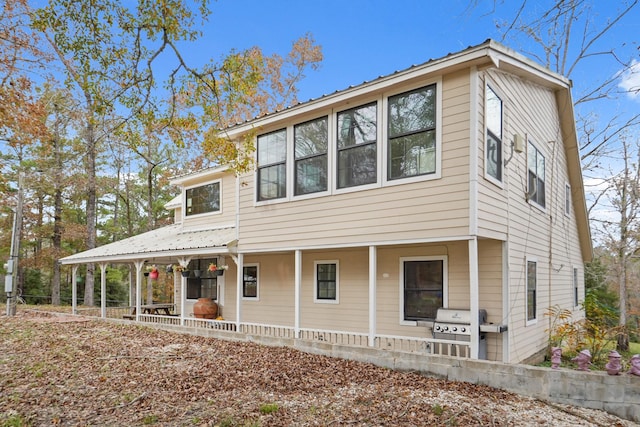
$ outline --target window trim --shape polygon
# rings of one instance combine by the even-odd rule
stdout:
[[[579,268],[574,266],[572,269],[572,277],[574,308],[577,308],[576,309],[580,307],[579,296],[579,283],[580,285],[579,278]]]
[[[291,171],[287,170],[287,175],[291,173],[291,179],[286,180],[291,183],[291,188],[287,188],[287,194],[291,194],[291,200],[298,200],[302,198],[316,197],[320,195],[325,195],[329,193],[332,185],[332,175],[333,163],[331,150],[332,140],[332,118],[333,114],[328,113],[311,119],[298,122],[286,127],[291,129],[291,141],[289,141],[289,133],[287,133],[287,151],[291,153]],[[295,151],[295,133],[296,127],[321,120],[325,119],[327,123],[327,150],[322,154],[318,154],[297,159]],[[313,192],[296,194],[297,179],[297,161],[320,157],[324,155],[326,158],[326,189]],[[290,199],[286,196],[279,199]],[[289,149],[289,143],[291,146]]]
[[[330,142],[330,151],[329,149],[330,158],[333,162],[332,172],[332,183],[331,190],[332,194],[341,194],[377,188],[381,188],[383,180],[383,166],[384,159],[382,143],[383,133],[382,129],[383,125],[384,107],[383,96],[379,95],[372,99],[368,98],[361,103],[355,106],[345,105],[338,109],[335,109],[332,114],[332,122],[334,125],[331,129],[332,134],[335,139]],[[364,107],[371,104],[376,104],[376,181],[372,183],[348,187],[338,188],[338,163],[337,132],[338,114],[353,109]]]
[[[446,308],[449,306],[448,294],[449,296],[448,269],[448,255],[436,255],[434,256],[422,256],[400,257],[399,262],[399,324],[402,326],[417,326],[419,321],[417,320],[405,320],[404,309],[404,263],[414,261],[442,261],[443,265],[443,307]]]
[[[255,162],[254,185],[254,202],[256,205],[260,205],[280,202],[288,200],[291,182],[291,172],[289,171],[289,167],[291,160],[290,156],[291,154],[290,144],[291,134],[290,126],[286,126],[286,127],[259,134],[255,136]],[[264,168],[274,166],[275,165],[284,164],[285,168],[285,196],[261,200],[260,197],[260,170]],[[285,156],[284,161],[275,163],[270,163],[264,166],[260,166],[258,155],[260,137],[284,131],[285,135]]]
[[[538,301],[539,279],[538,262],[537,258],[531,257],[526,257],[525,262],[525,300],[524,309],[525,325],[528,326],[537,324],[538,320]],[[529,305],[529,280],[528,271],[529,263],[534,263],[536,269],[535,273],[535,277],[534,302],[534,317],[529,319],[528,303]]]
[[[196,184],[189,186],[184,186],[182,193],[183,198],[182,203],[182,215],[184,220],[189,220],[193,218],[206,217],[204,216],[221,215],[223,212],[223,189],[222,180],[223,179],[219,178]],[[215,183],[219,183],[219,209],[215,211],[212,211],[189,215],[187,212],[187,191],[192,189],[206,186]]]
[[[435,78],[435,79],[405,87],[401,90],[383,94],[383,98],[381,107],[383,120],[381,127],[382,136],[379,142],[382,154],[381,170],[382,174],[381,178],[383,187],[389,186],[402,185],[409,183],[426,181],[440,179],[442,176],[442,125],[442,77]],[[394,179],[390,180],[388,175],[390,170],[388,166],[389,158],[388,129],[388,118],[389,98],[398,95],[416,90],[430,85],[435,85],[436,96],[435,133],[435,149],[436,161],[434,173]]]
[[[505,107],[503,97],[499,92],[495,90],[493,85],[486,83],[485,85],[484,98],[484,136],[485,140],[484,149],[485,153],[484,158],[484,178],[502,188],[504,184],[504,118],[505,116],[504,111]],[[488,113],[487,102],[487,93],[488,89],[492,91],[500,102],[500,124],[502,136],[498,138],[489,130],[487,117]],[[489,134],[499,142],[500,148],[500,159],[499,163],[501,179],[497,179],[488,172],[487,161],[487,157],[489,141]]]
[[[314,291],[313,295],[314,303],[325,304],[339,304],[340,276],[339,260],[314,260]],[[336,299],[322,299],[318,298],[318,286],[317,267],[322,264],[335,264],[336,268]]]
[[[547,199],[546,195],[547,185],[546,178],[547,180],[547,175],[546,171],[547,167],[546,162],[546,158],[542,152],[535,143],[528,139],[527,144],[526,184],[527,182],[526,198],[528,203],[542,210],[542,211],[546,211],[546,203]],[[529,187],[529,174],[530,170],[529,165],[529,147],[533,147],[537,154],[536,157],[536,181],[539,176],[539,172],[537,169],[537,157],[542,156],[544,163],[544,175],[545,177],[543,181],[544,185],[544,205],[539,204],[537,201],[532,198],[531,190]],[[537,189],[536,192],[537,195]]]
[[[243,270],[242,277],[242,300],[253,301],[259,301],[260,293],[260,267],[259,263],[247,263],[242,266]],[[256,267],[256,297],[249,296],[245,296],[245,285],[246,283],[244,278],[245,276],[244,272],[244,268],[249,267]]]

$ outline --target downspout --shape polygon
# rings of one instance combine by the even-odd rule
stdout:
[[[470,341],[471,359],[478,359],[479,355],[479,283],[478,260],[478,243],[477,239],[478,231],[478,175],[479,171],[478,164],[478,87],[479,81],[477,68],[475,66],[470,68],[470,126],[469,175],[469,232],[470,238],[468,242],[469,270],[470,303],[471,321],[470,327],[472,332]]]

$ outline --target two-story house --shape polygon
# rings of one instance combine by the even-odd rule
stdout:
[[[210,262],[229,265],[224,275],[176,276],[178,317],[166,321],[199,328],[204,321],[237,333],[280,334],[294,338],[384,348],[406,347],[415,351],[434,351],[439,340],[462,340],[470,357],[516,363],[540,355],[547,347],[549,320],[544,313],[554,305],[572,310],[575,319],[584,316],[579,306],[584,297],[584,263],[590,260],[592,252],[569,81],[492,40],[479,45],[225,129],[226,137],[238,142],[248,135],[255,139],[255,171],[237,176],[225,166],[175,178],[183,193],[167,207],[175,210],[175,225],[61,259],[64,264],[127,262],[137,267],[137,295],[142,295],[141,269],[145,263],[177,263],[203,271]],[[473,312],[462,320],[467,334],[434,335],[439,308]],[[193,320],[192,304],[201,296],[217,300],[224,321]],[[150,317],[142,314],[138,297],[138,321]],[[457,314],[450,311],[448,321],[455,322]]]

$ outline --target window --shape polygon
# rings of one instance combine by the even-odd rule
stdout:
[[[189,276],[187,279],[187,299],[210,298],[216,300],[218,299],[218,277],[208,270],[209,263],[218,263],[217,258],[211,258],[209,259],[200,259],[191,261],[188,267],[190,272]]]
[[[571,188],[569,184],[565,184],[565,215],[569,216],[571,212]]]
[[[243,268],[243,298],[258,298],[258,265],[245,265]]]
[[[577,268],[573,268],[573,277],[574,303],[574,307],[578,307],[579,305],[579,291],[578,274],[578,270]]]
[[[300,195],[318,192],[327,190],[327,176],[328,122],[327,117],[325,117],[294,126],[295,179],[295,195]]]
[[[401,319],[405,321],[428,320],[435,320],[437,309],[444,306],[446,264],[443,258],[438,259],[402,260],[403,278],[403,306],[402,311],[403,315]]]
[[[338,302],[338,261],[315,261],[315,302]]]
[[[528,148],[528,196],[529,200],[544,208],[545,206],[545,158],[537,148],[529,141]]]
[[[219,181],[197,187],[186,189],[186,216],[220,211],[220,181]]]
[[[503,148],[502,145],[502,101],[490,87],[486,85],[486,104],[485,108],[487,133],[486,138],[486,152],[485,173],[496,180],[502,182],[502,170],[503,166],[502,155]]]
[[[536,299],[537,285],[537,262],[533,261],[527,261],[527,321],[531,321],[536,320],[537,316],[537,303]]]
[[[377,104],[375,103],[337,113],[337,188],[343,188],[375,183],[377,179]]]
[[[436,84],[409,92],[390,97],[388,103],[388,176],[390,180],[435,173],[436,167]]]
[[[257,137],[258,184],[258,192],[257,197],[259,201],[269,200],[286,197],[286,130],[284,129],[278,131],[263,135]]]

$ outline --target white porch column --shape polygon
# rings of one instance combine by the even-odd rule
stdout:
[[[129,284],[129,306],[133,306],[135,303],[135,294],[136,296],[135,289],[135,285],[133,279],[133,272],[130,267],[129,270],[128,276]]]
[[[238,253],[236,259],[237,272],[236,283],[236,331],[241,332],[242,312],[242,294],[244,278],[243,269],[243,265],[244,261],[242,253]]]
[[[143,260],[138,260],[134,262],[136,274],[136,284],[135,301],[135,305],[136,321],[139,321],[139,317],[141,312],[141,296],[142,278],[141,274],[145,261]]]
[[[471,359],[479,359],[479,284],[478,261],[478,255],[477,238],[475,237],[468,241],[469,257],[469,269],[470,301],[471,323],[470,322],[471,334],[470,347],[471,353],[470,355]]]
[[[295,250],[294,289],[294,332],[296,338],[300,338],[300,330],[301,318],[300,307],[302,272],[302,254],[301,250]]]
[[[72,274],[71,278],[72,282],[72,314],[75,315],[77,314],[77,274],[78,266],[73,264],[72,269]]]
[[[377,319],[377,252],[377,246],[370,246],[369,249],[369,329],[368,344],[371,348],[375,346],[376,327]]]
[[[101,275],[101,316],[102,318],[106,318],[106,271],[107,264],[105,263],[100,263]]]
[[[186,299],[187,278],[180,274],[181,285],[180,306],[180,325],[184,326],[185,321]],[[188,266],[191,259],[190,257],[186,258],[187,257],[179,257],[178,260],[179,265],[186,269]]]

